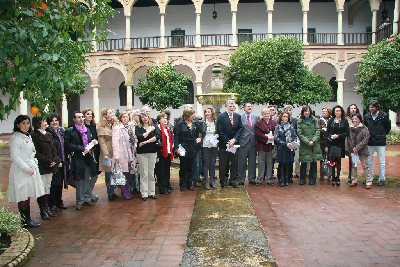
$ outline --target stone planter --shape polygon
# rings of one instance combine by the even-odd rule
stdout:
[[[33,255],[35,242],[34,243],[34,238],[28,230],[24,229],[21,232],[13,233],[11,237],[11,243],[10,247],[6,249],[4,253],[0,255],[0,266],[22,266],[26,264]]]

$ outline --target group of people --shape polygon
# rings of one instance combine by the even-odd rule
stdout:
[[[118,112],[118,119],[112,108],[102,108],[97,125],[92,109],[73,112],[73,125],[65,130],[60,126],[60,116],[54,113],[46,118],[36,117],[32,118],[32,130],[30,118],[25,115],[19,115],[14,122],[14,132],[10,141],[11,164],[8,194],[10,202],[17,202],[26,227],[38,227],[39,223],[32,220],[30,214],[30,197],[37,198],[41,219],[50,220],[59,210],[67,208],[62,199],[63,186],[73,185],[76,189],[76,210],[82,210],[84,206],[94,206],[99,197],[92,193],[99,174],[104,172],[108,201],[118,198],[113,181],[117,172],[123,173],[126,182],[120,186],[121,197],[127,200],[132,199],[134,191],[139,192],[142,200],[157,199],[156,184],[160,194],[170,194],[172,189],[170,178],[171,162],[179,156],[179,191],[192,190],[201,185],[200,174],[204,176],[203,185],[207,190],[217,188],[216,160],[219,159],[219,175],[221,188],[243,186],[247,177],[249,184],[259,185],[263,183],[274,186],[274,162],[278,163],[277,175],[280,187],[288,186],[299,173],[300,185],[305,185],[308,176],[310,186],[316,184],[317,164],[328,166],[331,172],[327,173],[325,168],[320,167],[320,180],[329,175],[333,186],[340,186],[341,159],[348,155],[350,164],[349,184],[353,187],[357,185],[357,161],[361,162],[364,170],[366,188],[371,189],[373,178],[373,154],[377,150],[380,166],[379,185],[383,187],[385,179],[385,156],[386,136],[390,130],[390,121],[386,113],[379,110],[379,102],[370,102],[368,114],[362,117],[357,106],[353,104],[349,106],[346,113],[340,105],[331,109],[323,108],[320,118],[315,116],[310,106],[303,106],[298,117],[292,115],[292,106],[286,106],[279,114],[276,105],[261,109],[261,117],[252,113],[252,103],[244,103],[242,115],[236,112],[237,105],[234,100],[227,100],[226,110],[217,116],[214,109],[209,107],[204,110],[203,116],[198,116],[190,104],[184,106],[182,116],[171,125],[169,110],[162,112],[155,119],[151,118],[151,109],[146,105],[140,110]]]

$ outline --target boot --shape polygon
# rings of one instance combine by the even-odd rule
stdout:
[[[40,215],[43,220],[51,220],[51,217],[47,214],[45,204],[44,196],[42,196],[37,198],[37,202],[39,206],[40,210]]]
[[[40,226],[40,224],[30,218],[30,208],[28,207],[29,208],[21,209],[19,210],[21,217],[21,222],[23,227],[26,228],[36,228]]]
[[[49,195],[47,194],[45,195],[44,196],[44,204],[46,213],[51,217],[55,217],[58,216],[54,213],[50,211],[49,204],[48,205],[49,201]]]

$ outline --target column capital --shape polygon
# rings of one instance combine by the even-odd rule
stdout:
[[[237,5],[238,7],[239,0],[229,0],[229,1],[231,8],[232,13],[233,11],[237,12]]]
[[[335,82],[342,83],[346,81],[347,80],[343,78],[339,78],[335,80],[337,81]]]
[[[371,9],[371,12],[375,12],[373,11],[377,12],[380,8],[380,6],[381,0],[369,0],[370,5]]]
[[[309,6],[310,0],[300,0],[301,5],[302,7],[302,11],[304,12],[308,12],[309,10]]]
[[[203,0],[192,0],[192,1],[195,6],[195,13],[198,14],[198,13],[201,14],[201,10],[203,2]]]
[[[100,85],[98,84],[91,84],[91,88],[95,89],[99,89]]]
[[[339,11],[344,11],[344,6],[345,0],[335,0],[336,6],[336,10]]]
[[[269,11],[273,11],[274,9],[274,4],[275,0],[265,0],[265,4],[266,4],[268,12]]]

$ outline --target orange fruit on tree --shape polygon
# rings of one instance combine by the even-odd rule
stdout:
[[[39,114],[40,110],[38,107],[34,106],[32,106],[30,110],[31,114],[34,114],[32,115],[37,116]]]

